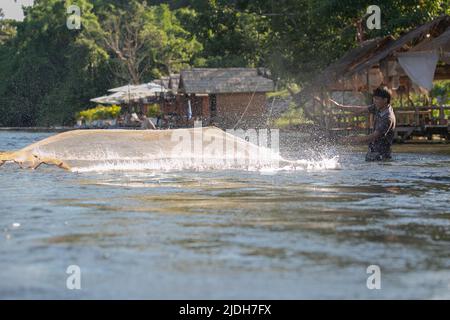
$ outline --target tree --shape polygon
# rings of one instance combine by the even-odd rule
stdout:
[[[185,30],[181,26],[175,15],[170,10],[167,5],[149,7],[136,1],[132,1],[124,8],[111,5],[107,17],[102,24],[101,32],[93,36],[99,38],[102,45],[111,57],[110,63],[113,73],[120,79],[136,84],[141,82],[145,78],[155,77],[178,70],[183,66],[189,65],[192,56],[201,49],[200,43]]]
[[[110,13],[107,18],[102,24],[102,28],[100,34],[101,44],[109,54],[113,57],[110,62],[113,71],[116,76],[123,80],[138,84],[145,73],[149,71],[150,65],[150,46],[161,46],[160,39],[158,32],[148,24],[147,15],[148,7],[133,1],[126,10],[110,5]]]
[[[183,27],[177,15],[178,11],[171,11],[167,4],[151,7],[151,20],[153,25],[161,31],[162,47],[152,48],[152,56],[160,74],[169,74],[173,72],[178,72],[183,69],[195,64],[195,56],[203,50],[202,44],[188,31]],[[185,14],[193,14],[193,10],[179,9]]]
[[[9,40],[13,38],[16,34],[16,29],[13,20],[5,19],[5,17],[2,9],[0,7],[0,45],[2,45]]]
[[[195,0],[190,2],[190,7],[191,11],[181,10],[176,11],[185,28],[193,34],[197,35],[197,39],[203,44],[204,49],[198,56],[198,61],[202,60],[204,65],[211,67],[249,67],[264,66],[265,62],[264,58],[267,48],[267,41],[270,30],[266,19],[258,14],[245,10],[240,10],[236,1],[214,0]]]
[[[301,84],[307,82],[326,66],[343,55],[348,50],[359,44],[356,38],[358,24],[366,14],[367,6],[374,4],[371,0],[342,0],[338,1],[318,0],[236,0],[239,9],[249,11],[266,17],[270,27],[267,55],[265,61],[276,75],[288,81],[295,81]],[[381,7],[382,25],[381,30],[364,30],[368,39],[389,34],[397,36],[403,31],[413,28],[434,18],[448,11],[448,0],[380,0],[375,3]]]
[[[86,0],[79,0],[77,3],[83,11],[81,30],[69,30],[66,26],[66,8],[70,2],[65,3],[58,0],[43,0],[35,2],[34,6],[26,8],[24,21],[17,24],[17,34],[11,42],[0,47],[0,76],[3,80],[0,84],[0,110],[2,114],[0,120],[2,125],[25,126],[60,124],[70,124],[73,120],[74,113],[85,105],[93,95],[103,91],[108,86],[102,76],[97,72],[105,62],[105,57],[95,45],[85,37],[86,30],[98,24],[95,17],[92,13],[92,5]]]
[[[143,82],[192,66],[229,67],[269,67],[276,78],[304,85],[326,66],[358,44],[355,34],[368,5],[373,4],[370,0],[342,0],[338,1],[320,0],[146,0],[35,0],[34,5],[25,9],[23,22],[7,20],[0,14],[0,125],[21,126],[73,124],[75,112],[88,107],[90,98],[104,94],[107,88],[128,82]],[[448,0],[380,0],[376,3],[381,7],[382,25],[381,30],[364,30],[367,39],[390,34],[395,36],[445,13],[450,14]],[[81,7],[81,30],[69,30],[66,26],[66,8],[73,3]]]

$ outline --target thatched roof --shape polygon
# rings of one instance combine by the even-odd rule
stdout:
[[[381,51],[375,55],[370,59],[360,64],[352,70],[350,70],[350,74],[352,74],[363,71],[376,64],[380,61],[384,59],[395,52],[403,49],[408,50],[403,47],[409,44],[413,46],[417,44],[425,38],[427,34],[431,34],[437,30],[440,30],[441,33],[445,31],[450,25],[450,17],[445,15],[437,18],[430,22],[410,31],[402,36],[396,40],[391,42]]]
[[[268,92],[273,91],[274,87],[273,81],[265,77],[265,70],[261,69],[251,68],[193,68],[193,69],[182,71],[180,77],[179,91],[187,94],[194,93],[200,94],[221,93],[234,93],[257,92]]]
[[[449,45],[449,39],[450,17],[446,15],[437,18],[432,21],[410,31],[400,37],[396,40],[389,36],[382,38],[378,38],[366,41],[359,46],[349,51],[341,58],[326,68],[297,94],[290,92],[298,106],[303,106],[305,115],[311,119],[315,119],[314,113],[305,103],[324,88],[328,91],[339,90],[346,90],[350,87],[354,90],[357,83],[364,82],[367,86],[367,82],[364,79],[373,67],[382,64],[395,57],[397,52],[402,52],[416,49],[420,50],[419,45],[423,43],[423,47],[425,47],[425,43],[429,37],[428,47],[433,46],[433,48],[446,49]],[[450,57],[445,52],[441,54],[441,60],[450,61]],[[438,66],[435,76],[437,80],[439,77]]]
[[[445,52],[450,52],[450,26],[449,26],[446,31],[439,36],[433,39],[434,38],[428,38],[410,50],[412,51],[416,51],[441,50]]]
[[[370,59],[379,52],[383,50],[387,45],[393,41],[392,36],[387,36],[387,37],[371,39],[364,42],[359,46],[349,51],[340,59],[326,68],[313,82],[315,84],[319,84],[322,86],[327,86],[347,76],[349,76],[353,69],[362,63]]]

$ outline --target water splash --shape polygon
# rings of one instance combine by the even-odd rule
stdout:
[[[80,173],[93,172],[130,171],[153,171],[164,172],[188,170],[194,171],[227,170],[243,170],[251,172],[270,173],[274,173],[284,171],[311,171],[336,170],[341,168],[338,156],[328,158],[324,157],[316,160],[311,159],[291,160],[285,160],[281,158],[279,162],[258,164],[252,163],[231,164],[224,161],[212,160],[199,163],[191,159],[186,159],[182,160],[178,159],[170,159],[154,161],[122,160],[104,161],[89,165],[84,165],[70,168],[72,172]]]
[[[162,171],[191,170],[195,171],[216,170],[236,170],[259,171],[265,173],[293,170],[323,170],[339,168],[338,158],[326,156],[319,158],[304,157],[300,160],[288,160],[281,157],[278,150],[279,142],[279,134],[272,135],[269,143],[268,134],[263,132],[243,137],[239,131],[235,135],[213,127],[187,129],[138,131],[134,130],[81,130],[62,133],[35,143],[17,151],[0,154],[2,163],[9,162],[14,162],[23,168],[37,168],[42,164],[54,165],[75,172],[140,171]]]

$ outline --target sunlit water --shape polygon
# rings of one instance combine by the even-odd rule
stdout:
[[[304,149],[289,156],[311,164],[303,170],[283,170],[264,172],[256,170],[169,170],[157,171],[131,165],[127,170],[111,170],[106,163],[93,170],[69,172],[53,167],[42,167],[37,170],[21,170],[11,163],[0,167],[0,298],[184,298],[261,299],[339,298],[450,298],[450,156],[442,153],[431,153],[418,146],[395,155],[395,161],[386,163],[365,163],[363,152],[333,151],[339,158],[326,157],[324,165],[306,158]],[[45,133],[0,132],[0,150],[18,149],[52,134]],[[68,265],[78,265],[81,269],[81,290],[67,290],[66,284]],[[368,265],[378,265],[381,269],[381,290],[369,290],[366,285]]]

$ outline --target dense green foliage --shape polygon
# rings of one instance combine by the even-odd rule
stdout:
[[[77,114],[76,119],[79,120],[93,121],[93,120],[116,119],[119,115],[121,111],[121,107],[117,105],[108,106],[104,106],[100,105],[93,108],[81,111]]]
[[[357,45],[357,27],[367,8],[374,1],[356,0],[192,0],[155,1],[119,0],[35,0],[34,6],[25,9],[25,20],[21,22],[5,20],[0,12],[0,126],[68,125],[73,123],[76,113],[89,106],[89,98],[103,95],[107,88],[132,83],[148,81],[189,66],[231,67],[263,66],[271,69],[275,79],[280,78],[280,84],[294,82],[303,85],[322,68],[343,54],[346,50]],[[373,31],[365,30],[365,39],[385,34],[397,34],[445,13],[449,14],[448,0],[378,0],[382,15],[382,29]],[[66,25],[67,7],[73,4],[81,7],[81,30],[71,30]]]
[[[446,104],[446,105],[450,104],[450,81],[448,80],[446,81],[439,81],[435,83],[430,95],[433,99],[432,103],[437,104]]]

